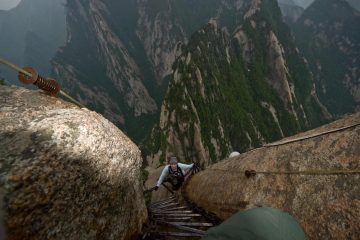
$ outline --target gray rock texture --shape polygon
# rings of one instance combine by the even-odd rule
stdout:
[[[216,214],[224,220],[238,211],[258,206],[265,206],[283,209],[296,217],[304,229],[309,239],[358,239],[360,231],[360,174],[323,175],[301,174],[290,175],[286,174],[258,174],[254,177],[248,178],[244,175],[244,171],[250,169],[258,171],[294,171],[319,170],[360,170],[360,126],[358,125],[347,129],[278,146],[258,148],[235,157],[220,162],[193,176],[185,189],[189,199],[205,209]],[[360,122],[360,112],[332,123],[310,131],[296,135],[284,140],[290,140],[294,138],[311,135],[355,124]]]
[[[100,115],[85,108],[81,109],[58,98],[47,96],[41,92],[28,90],[16,87],[0,86],[0,193],[3,198],[3,207],[1,212],[4,216],[8,239],[127,239],[131,238],[141,231],[142,224],[147,220],[147,214],[141,186],[140,173],[141,160],[139,148],[114,125]]]

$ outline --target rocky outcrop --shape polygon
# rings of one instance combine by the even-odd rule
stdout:
[[[233,8],[238,9],[251,2],[239,0],[199,0],[195,2],[187,1],[159,1],[147,0],[125,1],[112,1],[98,0],[84,1],[76,0],[66,2],[67,31],[68,35],[66,44],[57,53],[52,62],[54,77],[62,80],[62,86],[69,92],[119,126],[135,141],[141,142],[150,131],[156,120],[170,77],[173,72],[172,65],[181,52],[181,45],[187,42],[190,36],[206,24],[210,18],[222,15],[233,20]],[[138,131],[140,125],[144,131]],[[233,30],[229,28],[229,33]]]
[[[358,221],[360,217],[360,199],[359,174],[290,174],[258,174],[254,177],[248,178],[244,175],[244,170],[268,171],[297,171],[318,170],[322,171],[341,170],[359,170],[360,162],[360,125],[354,126],[356,124],[360,124],[360,112],[319,128],[283,140],[279,143],[299,137],[304,137],[347,126],[353,126],[346,129],[277,146],[259,148],[213,165],[192,177],[185,189],[189,199],[205,209],[216,214],[224,220],[238,211],[258,206],[263,206],[279,208],[289,212],[298,219],[310,239],[357,239],[360,228]]]
[[[53,68],[53,72],[57,79],[62,79],[62,83],[70,92],[78,94],[78,98],[93,106],[116,124],[124,126],[127,125],[126,120],[130,117],[138,117],[144,114],[154,114],[157,109],[156,103],[150,95],[143,82],[144,77],[136,60],[130,52],[131,51],[116,30],[122,26],[114,25],[109,8],[112,7],[100,1],[90,1],[86,2],[78,1],[74,1],[67,4],[68,30],[68,36],[66,45],[60,50],[52,62]],[[74,54],[83,57],[82,61],[78,61],[73,58]]]
[[[31,91],[21,88],[0,86],[0,168],[1,172],[0,193],[2,197],[3,207],[0,214],[4,216],[8,239],[128,239],[138,233],[147,217],[145,205],[140,182],[140,173],[141,159],[139,149],[117,128],[111,123],[100,115],[87,109],[80,109],[55,97],[50,97],[37,91]]]
[[[269,47],[269,54],[268,61],[271,68],[271,74],[270,83],[277,92],[284,102],[288,105],[293,105],[293,97],[294,93],[293,91],[294,87],[291,86],[291,82],[288,78],[289,74],[286,64],[285,53],[283,48],[277,37],[272,30],[269,33],[269,37],[268,41],[270,46]]]
[[[151,3],[147,0],[138,0],[138,21],[136,33],[142,41],[144,46],[144,49],[153,66],[155,72],[155,76],[158,82],[161,83],[165,77],[173,72],[172,66],[176,58],[179,54],[179,49],[177,46],[179,42],[186,42],[187,34],[178,21],[174,20],[177,16],[176,12],[173,11],[173,7],[170,1],[164,2],[164,6],[162,6],[162,10],[155,13],[151,12]]]

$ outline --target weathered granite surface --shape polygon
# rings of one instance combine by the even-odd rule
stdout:
[[[360,174],[330,175],[291,175],[259,174],[249,179],[245,177],[244,170],[251,169],[258,171],[301,171],[313,169],[324,170],[344,169],[351,170],[360,169],[360,125],[348,129],[280,146],[256,149],[236,157],[222,161],[193,176],[186,188],[186,193],[191,201],[225,219],[237,211],[258,206],[265,206],[279,208],[289,212],[297,218],[310,239],[359,239],[360,227]],[[293,137],[304,136],[345,126],[360,122],[360,113],[357,113],[317,129],[297,135]]]
[[[84,109],[80,109],[72,104],[63,101],[58,98],[48,96],[38,91],[32,91],[16,87],[0,86],[0,193],[3,198],[3,207],[0,213],[4,215],[8,239],[128,239],[136,235],[141,230],[142,224],[148,219],[141,186],[140,173],[141,159],[139,149],[114,125],[97,113]]]

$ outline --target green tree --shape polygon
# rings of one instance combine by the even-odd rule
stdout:
[[[6,85],[6,81],[5,78],[3,78],[0,74],[0,85]]]

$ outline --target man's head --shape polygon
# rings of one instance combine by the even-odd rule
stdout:
[[[177,170],[177,162],[178,164],[177,158],[173,156],[174,157],[170,157],[169,162],[170,166],[174,172],[175,171]]]

